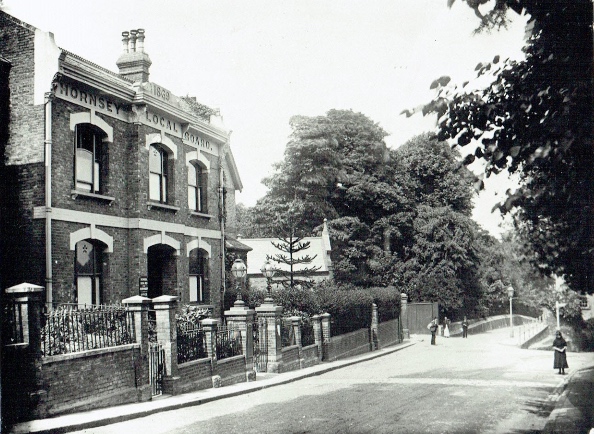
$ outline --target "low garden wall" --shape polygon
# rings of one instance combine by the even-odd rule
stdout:
[[[383,347],[395,344],[401,342],[400,338],[400,334],[399,319],[394,319],[388,321],[382,322],[378,324],[378,339],[380,347]]]
[[[319,356],[319,348],[315,343],[306,347],[303,347],[301,351],[302,367],[305,368],[316,365],[320,363]]]
[[[333,336],[326,346],[328,352],[324,354],[324,361],[332,361],[365,353],[371,351],[370,334],[370,330],[366,328],[352,332],[337,336]]]
[[[298,345],[293,345],[288,347],[282,348],[282,364],[280,368],[280,372],[287,372],[300,369],[300,353]]]
[[[44,417],[133,402],[138,400],[137,386],[140,373],[136,371],[140,357],[140,346],[136,344],[119,346],[41,358],[41,386],[39,396],[40,400],[36,411],[38,416]]]
[[[178,370],[179,380],[176,382],[173,394],[179,394],[199,390],[210,388],[213,386],[212,379],[212,364],[210,358],[205,358],[185,363],[178,365]]]
[[[246,374],[246,363],[244,355],[235,356],[227,358],[217,361],[213,375],[214,375],[220,378],[220,384],[215,384],[215,387],[222,386],[226,386],[247,381]]]

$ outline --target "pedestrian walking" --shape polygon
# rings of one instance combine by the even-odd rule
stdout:
[[[462,324],[463,336],[463,338],[467,338],[468,332],[468,321],[466,316],[465,315]]]
[[[566,356],[566,352],[567,344],[565,340],[564,340],[560,331],[557,331],[555,340],[553,341],[554,357],[554,369],[558,369],[558,374],[565,375],[565,368],[569,368],[568,367]]]
[[[445,321],[444,322],[444,337],[449,338],[450,336],[449,326],[451,322],[451,320],[446,317]]]
[[[438,322],[437,317],[433,317],[435,318],[428,324],[427,328],[430,330],[431,334],[431,345],[436,345],[436,335],[438,328]]]

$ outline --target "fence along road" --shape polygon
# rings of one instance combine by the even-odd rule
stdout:
[[[450,433],[469,432],[504,433],[542,430],[553,407],[553,393],[563,380],[552,368],[553,355],[550,351],[523,350],[511,345],[508,328],[466,338],[438,338],[436,346],[430,346],[428,337],[407,349],[320,375],[273,388],[94,429],[93,433],[143,432],[160,433],[224,432],[229,433],[343,433],[445,432]],[[567,358],[572,370],[594,365],[590,353],[570,353]]]

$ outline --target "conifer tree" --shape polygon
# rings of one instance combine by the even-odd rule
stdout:
[[[318,255],[311,256],[307,254],[299,257],[299,253],[309,249],[311,243],[308,241],[303,241],[303,237],[296,235],[293,230],[288,236],[279,237],[279,242],[270,242],[274,247],[282,252],[274,255],[267,255],[267,259],[279,264],[285,264],[288,268],[277,268],[275,283],[281,283],[285,288],[293,288],[298,285],[305,289],[313,286],[313,279],[311,275],[322,268],[319,266],[309,266]],[[305,265],[302,267],[298,266]]]

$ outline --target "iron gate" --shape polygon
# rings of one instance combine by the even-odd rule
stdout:
[[[257,317],[253,325],[253,349],[254,365],[256,372],[267,372],[268,350],[267,327],[267,318]]]
[[[152,394],[154,396],[163,394],[163,377],[165,374],[165,352],[163,346],[158,343],[149,343],[149,376]]]

